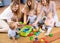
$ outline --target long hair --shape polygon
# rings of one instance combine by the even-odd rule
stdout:
[[[46,0],[46,2],[49,6],[50,1],[51,0]],[[40,1],[43,6],[42,1],[42,0],[40,0]]]
[[[36,1],[32,0],[27,0],[26,3],[29,10],[34,9],[34,2]],[[31,6],[28,5],[28,1],[32,2],[31,3]]]
[[[14,12],[13,10],[11,11],[15,14],[14,15],[18,16],[17,17],[21,15],[20,12],[20,3],[15,1],[14,0],[11,4],[11,10],[12,8],[12,7],[18,5],[18,8],[16,12]]]
[[[11,0],[11,2],[16,1],[14,2],[19,2],[20,4],[20,0]]]

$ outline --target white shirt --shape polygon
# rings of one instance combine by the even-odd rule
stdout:
[[[6,19],[8,23],[9,22],[10,22],[13,15],[13,13],[10,7],[9,5],[9,7],[5,9],[2,13],[1,15],[0,13],[0,19]]]
[[[53,27],[54,25],[54,19],[52,18],[53,19],[48,19],[48,17],[45,21],[46,24],[47,22],[49,26]]]
[[[9,29],[8,32],[8,36],[13,37],[16,35],[16,31],[15,30]]]

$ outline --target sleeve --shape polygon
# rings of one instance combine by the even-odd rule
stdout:
[[[7,16],[7,22],[11,22],[12,20],[11,19],[13,16],[13,14],[8,13]]]
[[[52,11],[53,15],[57,15],[56,9],[56,5],[54,1],[52,4]]]
[[[52,4],[52,11],[55,22],[58,22],[58,16],[56,10],[56,5],[54,1]]]
[[[7,19],[7,21],[8,23],[12,21],[11,19]]]

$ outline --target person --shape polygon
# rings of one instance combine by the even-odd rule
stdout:
[[[34,9],[34,0],[27,0],[26,3],[23,8],[21,12],[24,14],[24,22],[28,21],[27,20],[28,15],[27,15],[31,9]]]
[[[35,11],[33,9],[29,12],[28,16],[27,23],[29,23],[29,25],[32,25],[35,21],[37,18],[36,14],[35,16]],[[31,27],[33,27],[33,31],[34,30],[34,26],[38,32],[38,25],[35,25]]]
[[[11,40],[12,38],[13,43],[17,43],[17,39],[19,38],[19,34],[17,33],[20,33],[16,30],[17,26],[15,23],[15,21],[14,23],[13,21],[9,23],[10,30],[9,28],[8,32],[8,36]]]
[[[7,7],[2,13],[1,15],[0,13],[0,29],[1,27],[0,32],[7,32],[9,28],[9,25],[8,25],[12,20],[13,17],[16,18],[16,22],[18,22],[18,14],[20,17],[20,12],[19,14],[20,10],[20,6],[18,2],[13,1],[10,6]],[[7,22],[6,23],[6,21],[7,21]]]
[[[47,16],[50,11],[51,12],[52,12],[53,15],[52,15],[54,19],[55,23],[55,26],[58,26],[56,25],[58,22],[58,17],[56,11],[56,5],[54,1],[46,0],[41,0],[41,4],[40,13],[38,16],[38,18],[34,24],[33,22],[33,25],[37,24],[39,21],[40,20],[41,22],[41,17],[44,13],[44,16],[48,17]]]
[[[45,29],[48,31],[44,34],[46,35],[49,35],[54,26],[54,21],[51,11],[47,16],[47,17],[43,26],[42,25],[42,30],[46,30]]]

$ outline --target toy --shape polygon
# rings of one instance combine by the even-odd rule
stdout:
[[[35,40],[38,40],[38,37],[36,37]]]
[[[25,32],[26,32],[30,29],[28,28],[27,28],[22,31]]]
[[[40,32],[39,30],[36,34],[37,37],[40,33]]]
[[[27,36],[33,36],[35,34],[32,32]]]
[[[32,42],[34,38],[31,36],[30,39]]]
[[[37,30],[35,29],[33,29],[33,32],[37,32]]]
[[[36,35],[36,32],[34,32],[34,35]]]
[[[53,37],[53,34],[49,34],[50,37]]]
[[[21,24],[23,24],[23,22],[18,22]]]
[[[23,24],[27,24],[25,21]]]
[[[28,34],[30,34],[32,30],[32,27],[28,25],[24,26],[20,31],[20,35],[23,36],[28,36]],[[27,28],[28,28],[28,29],[27,30]]]
[[[40,39],[40,42],[44,42],[44,40],[42,39]]]
[[[43,37],[45,42],[45,43],[49,43],[58,39],[60,39],[60,32],[54,33],[54,36],[53,37],[47,36]]]
[[[34,32],[34,35],[38,36],[40,33],[40,31],[36,32]]]

